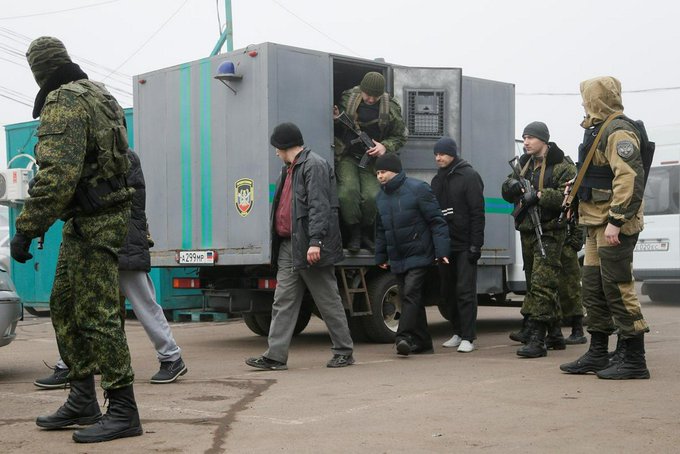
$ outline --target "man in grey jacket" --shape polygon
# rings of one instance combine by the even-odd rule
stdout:
[[[320,156],[304,146],[302,133],[294,123],[282,123],[274,129],[270,141],[278,156],[285,164],[277,184],[271,213],[272,261],[277,267],[277,282],[272,309],[272,318],[268,339],[269,349],[261,356],[246,359],[246,364],[256,368],[270,370],[286,370],[289,349],[306,285],[329,331],[332,342],[333,357],[327,362],[327,367],[335,368],[348,366],[354,363],[353,345],[335,276],[334,265],[344,258],[342,248],[338,216],[338,200],[334,173],[330,165]]]

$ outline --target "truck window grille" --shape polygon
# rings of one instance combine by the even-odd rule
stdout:
[[[408,133],[410,137],[430,137],[437,138],[444,135],[444,90],[410,90],[406,89],[406,96],[407,101],[406,110]]]

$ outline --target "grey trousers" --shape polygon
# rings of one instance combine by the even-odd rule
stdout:
[[[278,260],[277,285],[274,295],[274,302],[272,308],[272,319],[268,339],[268,349],[264,354],[265,358],[286,363],[288,358],[288,352],[304,294],[305,285],[309,290],[320,313],[327,327],[332,343],[332,354],[350,355],[353,351],[353,345],[345,313],[339,292],[333,266],[316,267],[300,270],[293,270],[292,253],[292,240],[283,240],[280,246]]]
[[[126,296],[131,305],[136,317],[141,324],[156,350],[158,360],[162,362],[169,361],[175,361],[181,357],[181,350],[175,341],[161,306],[157,303],[154,285],[148,273],[144,271],[127,271],[119,270],[119,284],[121,292]],[[60,358],[56,367],[68,368]]]

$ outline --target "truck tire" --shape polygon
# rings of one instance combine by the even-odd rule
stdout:
[[[247,327],[255,334],[262,336],[266,336],[268,333],[268,325],[266,331],[262,329],[257,319],[258,315],[251,313],[242,313],[242,317]]]
[[[254,333],[261,336],[268,336],[271,322],[271,315],[267,314],[259,314],[245,313],[241,315],[247,327]],[[303,306],[300,310],[294,331],[294,335],[300,334],[306,327],[311,319],[312,311]]]
[[[34,316],[41,317],[50,317],[50,311],[49,309],[43,310],[37,309],[33,307],[29,306],[24,306],[24,309],[30,314]]]
[[[372,315],[363,317],[361,319],[364,325],[364,331],[366,335],[371,341],[379,343],[394,343],[398,325],[398,320],[401,310],[401,302],[399,296],[398,286],[396,278],[391,273],[381,273],[367,277],[367,286],[371,305]]]

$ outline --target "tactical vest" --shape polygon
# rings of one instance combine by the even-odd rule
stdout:
[[[102,84],[86,80],[82,80],[75,83],[66,85],[63,89],[69,89],[80,94],[79,98],[86,106],[91,123],[91,128],[95,141],[88,145],[80,183],[93,187],[107,180],[126,176],[130,164],[127,155],[129,147],[123,109]]]
[[[379,113],[378,118],[362,125],[358,123],[357,109],[362,101],[361,91],[358,87],[354,87],[350,93],[349,98],[345,107],[347,113],[355,123],[358,129],[377,122],[380,130],[381,135],[380,140],[384,137],[385,131],[389,125],[390,98],[388,93],[383,93],[379,101]]]

